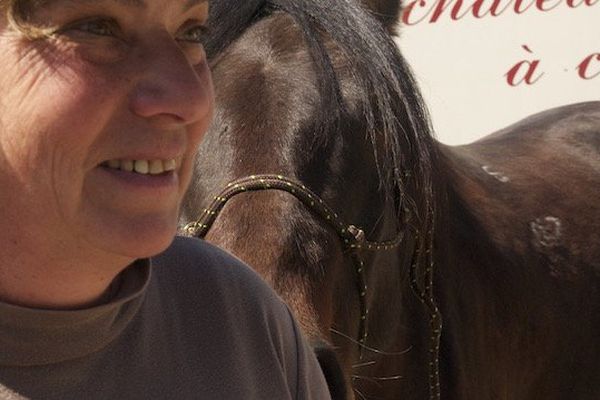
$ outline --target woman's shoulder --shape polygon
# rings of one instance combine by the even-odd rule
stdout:
[[[305,341],[289,309],[277,294],[248,266],[232,255],[202,240],[178,237],[166,251],[152,259],[152,287],[147,300],[157,305],[152,308],[160,310],[162,321],[178,331],[187,333],[175,335],[189,341],[186,352],[191,353],[203,343],[201,356],[205,364],[213,358],[218,361],[218,365],[244,365],[250,367],[241,369],[255,391],[257,382],[261,382],[260,391],[268,391],[280,386],[296,399],[329,399],[325,382],[312,351]],[[260,398],[290,398],[281,394],[256,396]],[[272,370],[264,376],[265,365]],[[250,377],[255,372],[261,376]],[[237,349],[234,355],[230,349]],[[216,355],[211,358],[208,353]]]
[[[210,293],[218,299],[225,295],[228,301],[244,300],[245,305],[249,302],[262,303],[271,303],[271,307],[280,308],[283,304],[278,296],[262,279],[258,274],[243,262],[231,254],[203,240],[183,237],[176,237],[170,247],[162,253],[152,258],[152,273],[161,286],[174,286],[179,291],[189,290],[194,292],[203,294]]]
[[[217,337],[231,344],[237,342],[241,348],[266,348],[274,345],[281,361],[296,353],[297,341],[297,329],[289,309],[276,293],[252,269],[229,253],[202,240],[178,237],[166,251],[151,260],[152,276],[147,295],[146,303],[170,320],[169,324],[174,326],[185,320],[183,331],[195,326],[193,331],[205,338]]]
[[[205,276],[213,273],[235,276],[246,276],[255,274],[245,263],[230,253],[201,239],[176,236],[174,240],[168,248],[159,255],[152,257],[153,268],[161,270],[168,268],[170,273],[172,268],[177,268],[183,273],[200,273]]]
[[[226,264],[238,268],[246,268],[245,264],[240,260],[229,253],[201,239],[176,236],[170,246],[162,253],[152,258],[153,262],[157,267],[161,268],[166,265],[177,265],[184,268],[188,266],[194,268],[202,267],[203,270],[217,265],[214,264]]]

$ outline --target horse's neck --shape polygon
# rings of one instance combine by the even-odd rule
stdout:
[[[566,323],[574,325],[582,323],[577,317],[586,306],[585,298],[572,288],[585,289],[572,283],[565,283],[550,276],[547,263],[527,247],[521,249],[520,243],[524,243],[519,235],[525,235],[529,226],[526,221],[511,221],[512,216],[507,207],[511,205],[495,187],[503,184],[499,177],[490,175],[471,148],[442,148],[436,169],[443,174],[438,182],[440,215],[436,228],[435,257],[435,293],[444,321],[442,353],[443,362],[450,362],[454,365],[443,374],[446,385],[455,388],[449,398],[482,399],[475,394],[496,392],[495,398],[523,399],[527,398],[527,391],[538,382],[544,363],[560,369],[560,363],[568,363],[571,358],[560,359],[556,354],[568,354],[577,345],[564,330]],[[582,360],[586,357],[583,351],[579,356]],[[519,207],[518,201],[512,207]]]
[[[505,367],[502,362],[501,352],[496,351],[504,346],[503,339],[499,332],[520,328],[511,324],[510,317],[501,302],[507,283],[514,280],[505,274],[505,268],[508,264],[482,225],[473,204],[481,189],[467,161],[451,149],[440,146],[441,150],[437,159],[436,194],[437,219],[435,229],[434,259],[435,269],[434,289],[436,301],[441,311],[443,323],[441,355],[442,361],[442,385],[448,398],[472,399],[467,392],[460,392],[472,382],[472,387],[484,386],[493,387],[497,384],[488,380]],[[494,346],[486,341],[491,337],[498,337],[498,341]],[[494,368],[489,362],[498,362]],[[510,353],[509,346],[503,352]],[[452,367],[444,369],[450,362]]]

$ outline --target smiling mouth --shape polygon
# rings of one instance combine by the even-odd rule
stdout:
[[[114,159],[105,162],[99,165],[107,168],[117,170],[145,175],[159,175],[171,172],[177,170],[177,163],[176,159],[162,160],[124,160]]]

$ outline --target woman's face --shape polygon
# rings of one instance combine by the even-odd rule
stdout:
[[[213,104],[213,95],[210,76],[201,42],[209,3],[201,0],[51,0],[31,14],[32,24],[51,26],[54,33],[43,39],[31,40],[9,26],[3,16],[0,25],[0,217],[0,230],[18,230],[26,246],[57,246],[56,250],[88,252],[92,249],[132,258],[145,257],[161,251],[169,244],[176,230],[179,206],[190,179],[194,153],[210,121]]]

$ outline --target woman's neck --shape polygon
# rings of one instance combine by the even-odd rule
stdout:
[[[88,252],[86,257],[78,257],[77,252],[69,251],[60,252],[54,251],[45,251],[32,245],[28,251],[23,251],[15,241],[4,241],[0,255],[0,301],[26,307],[50,309],[79,309],[89,307],[109,300],[114,289],[118,288],[120,272],[135,260],[124,257],[97,253],[95,257],[90,257]]]

